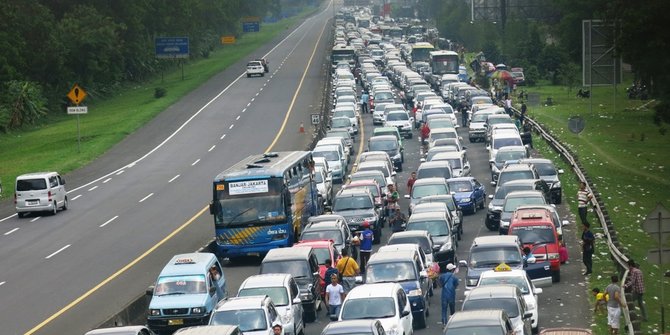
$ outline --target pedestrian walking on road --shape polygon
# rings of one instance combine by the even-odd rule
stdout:
[[[360,269],[356,261],[350,257],[348,252],[345,248],[342,251],[342,258],[338,261],[336,266],[337,270],[341,273],[342,277],[342,285],[344,289],[345,293],[347,293],[356,286],[355,276],[359,274]]]
[[[578,211],[582,224],[588,224],[587,214],[588,212],[588,204],[593,196],[588,190],[585,182],[580,182],[580,186],[577,193],[578,203]]]
[[[455,307],[456,289],[459,285],[459,281],[453,272],[456,268],[455,264],[449,263],[446,267],[447,271],[439,276],[438,281],[441,288],[442,286],[441,297],[441,302],[442,324],[446,326],[449,316],[455,314]],[[449,309],[449,314],[447,314],[447,309]]]
[[[590,225],[587,221],[587,223],[583,224],[583,231],[581,237],[581,241],[583,257],[583,262],[587,270],[582,275],[588,275],[592,273],[592,259],[594,251],[595,242],[595,238],[593,234],[590,230]]]
[[[609,299],[607,302],[608,318],[608,328],[611,335],[615,335],[618,334],[620,317],[621,315],[621,309],[626,307],[621,300],[621,289],[618,284],[619,279],[617,275],[611,275],[611,283],[606,287],[605,291],[609,297]]]
[[[366,265],[371,255],[374,238],[374,233],[370,228],[370,224],[366,219],[362,225],[365,230],[361,233],[360,256],[360,264],[361,272],[365,272]]]
[[[628,260],[629,270],[629,276],[627,282],[624,287],[632,293],[633,300],[637,301],[638,305],[640,309],[643,321],[647,321],[647,317],[646,308],[643,298],[643,296],[645,289],[644,281],[642,272],[639,268],[639,264],[636,263],[631,259]]]
[[[361,107],[361,113],[367,113],[368,111],[368,104],[369,96],[368,92],[364,90],[361,95],[360,101]]]
[[[520,117],[520,121],[523,125],[523,121],[525,120],[527,111],[527,106],[525,102],[522,102],[521,106]]]
[[[407,182],[407,194],[411,194],[412,188],[414,184],[417,179],[417,175],[416,172],[411,172],[410,176]]]
[[[331,259],[327,259],[325,260],[326,270],[324,274],[324,279],[325,285],[330,285],[332,276],[334,275],[339,277],[340,274],[336,267],[332,267],[332,261]]]
[[[326,287],[325,302],[329,312],[329,316],[334,316],[338,315],[342,302],[344,299],[345,293],[343,287],[338,282],[337,275],[333,275],[330,279],[331,283]]]

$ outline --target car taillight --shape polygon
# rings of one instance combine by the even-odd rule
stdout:
[[[48,199],[50,203],[52,199],[52,195],[51,191],[48,191]]]

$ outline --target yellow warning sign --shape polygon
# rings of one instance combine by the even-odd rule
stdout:
[[[505,272],[510,271],[512,270],[510,266],[504,263],[500,263],[494,270],[497,272]]]
[[[231,36],[222,36],[221,39],[221,44],[234,44],[236,41],[236,39],[234,35],[229,35]]]
[[[78,86],[76,83],[68,93],[67,96],[69,98],[71,102],[77,105],[83,101],[87,95],[87,93],[83,89]]]

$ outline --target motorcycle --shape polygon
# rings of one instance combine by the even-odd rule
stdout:
[[[577,97],[582,98],[589,98],[590,96],[590,90],[585,90],[579,89],[579,90],[576,95]]]

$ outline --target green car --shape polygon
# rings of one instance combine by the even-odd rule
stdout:
[[[373,132],[373,136],[388,135],[395,135],[398,140],[398,141],[401,151],[404,151],[403,143],[403,139],[397,127],[376,127]]]

